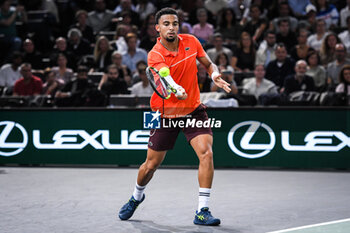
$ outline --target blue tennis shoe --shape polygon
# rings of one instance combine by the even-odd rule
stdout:
[[[216,218],[214,218],[211,214],[211,213],[207,207],[203,207],[200,212],[196,211],[195,219],[194,219],[193,223],[199,225],[216,226],[220,224],[221,223],[220,219]]]
[[[143,194],[142,199],[140,201],[134,200],[136,199],[132,196],[129,200],[128,203],[127,203],[120,209],[119,214],[119,218],[122,220],[127,220],[132,216],[139,204],[143,202],[145,198],[145,194]]]

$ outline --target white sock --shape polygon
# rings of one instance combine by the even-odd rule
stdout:
[[[144,190],[146,186],[140,186],[136,183],[133,194],[133,198],[134,196],[135,200],[140,201],[142,198],[144,191]]]
[[[199,197],[198,208],[198,212],[200,212],[203,207],[209,207],[210,191],[212,190],[208,188],[199,188]]]

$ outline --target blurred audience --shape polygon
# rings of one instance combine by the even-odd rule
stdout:
[[[11,63],[5,64],[1,67],[0,72],[0,86],[5,87],[13,87],[15,83],[21,76],[20,67],[22,63],[23,59],[23,57],[21,53],[17,51],[16,51],[12,54]]]
[[[282,87],[284,83],[285,78],[289,75],[294,74],[294,69],[295,61],[289,57],[288,56],[287,50],[284,44],[278,44],[275,53],[276,59],[271,61],[267,66],[266,69],[266,78],[270,80],[275,83],[278,87]]]
[[[136,70],[136,65],[138,61],[142,60],[146,62],[147,62],[147,53],[144,49],[138,48],[137,47],[137,35],[133,33],[128,33],[125,38],[127,43],[128,48],[126,52],[122,54],[123,58],[123,59],[122,63],[128,67],[131,71],[133,74]]]
[[[193,27],[193,35],[195,35],[199,40],[202,44],[209,43],[212,35],[214,34],[214,28],[212,24],[208,23],[208,19],[206,10],[203,8],[201,8],[197,10],[197,16],[199,23],[195,24]]]
[[[42,92],[43,85],[42,80],[38,77],[34,76],[32,73],[32,69],[31,64],[27,63],[23,63],[21,66],[20,70],[22,77],[15,82],[13,90],[13,96],[31,96],[40,95]]]
[[[248,32],[243,32],[240,39],[237,50],[234,53],[231,64],[235,71],[248,72],[254,70],[255,56],[256,53],[254,43],[251,37]]]
[[[102,84],[101,91],[107,95],[116,94],[128,94],[129,92],[127,88],[127,84],[126,84],[125,80],[119,77],[119,73],[118,69],[116,65],[113,64],[108,66],[106,74],[107,75],[107,79],[105,83]]]
[[[296,91],[315,91],[315,87],[313,78],[307,75],[306,74],[307,69],[307,65],[306,61],[302,60],[298,60],[295,66],[295,74],[287,76],[285,79],[283,87],[281,91],[287,94],[289,94]]]
[[[261,95],[266,94],[278,94],[277,87],[272,81],[265,79],[265,69],[263,64],[259,64],[255,66],[254,72],[254,76],[253,78],[249,78],[244,80],[243,89],[242,93],[245,94],[253,95],[258,100]]]
[[[308,64],[306,74],[314,79],[316,90],[321,91],[325,90],[326,84],[327,79],[326,72],[325,68],[321,65],[320,60],[320,58],[317,52],[315,51],[310,51],[307,56],[306,61]]]

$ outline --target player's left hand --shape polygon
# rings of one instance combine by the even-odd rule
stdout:
[[[221,74],[219,74],[213,77],[213,82],[214,80],[215,85],[223,89],[224,89],[225,92],[230,93],[231,91],[231,89],[230,84],[221,78]]]

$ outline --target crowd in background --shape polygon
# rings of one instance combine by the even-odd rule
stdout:
[[[225,95],[213,84],[201,64],[197,64],[199,89],[203,93],[218,93],[210,98],[235,99],[241,105],[286,105],[290,104],[323,105],[348,105],[350,92],[350,1],[320,0],[200,0],[193,1],[139,0],[0,0],[0,96],[49,96],[55,106],[105,106],[109,104],[109,96],[117,94],[131,94],[137,96],[150,96],[153,92],[146,77],[147,55],[156,42],[158,36],[155,26],[155,12],[164,7],[172,7],[178,11],[180,26],[179,33],[188,33],[198,38],[210,58],[219,68],[223,78],[231,84],[232,93]]]

